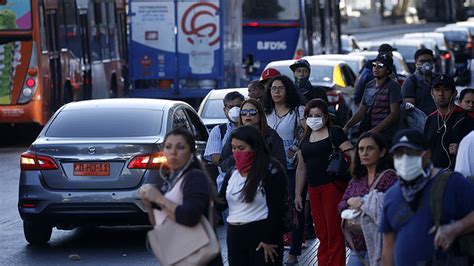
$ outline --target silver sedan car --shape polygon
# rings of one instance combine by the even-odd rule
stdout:
[[[54,226],[60,229],[70,229],[82,225],[148,225],[147,215],[138,195],[138,190],[143,184],[150,183],[160,186],[162,181],[159,175],[159,168],[166,160],[161,152],[163,140],[167,132],[179,127],[185,127],[191,131],[196,140],[198,155],[203,153],[208,136],[206,128],[192,107],[184,102],[152,99],[105,99],[70,103],[59,109],[45,126],[38,137],[21,157],[21,168],[18,206],[20,215],[23,220],[25,239],[32,244],[43,244],[49,241]]]

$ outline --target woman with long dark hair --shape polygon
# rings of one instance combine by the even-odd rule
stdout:
[[[302,99],[305,99],[297,90],[293,81],[285,75],[281,75],[270,80],[264,96],[264,106],[267,122],[270,127],[275,130],[282,139],[287,158],[287,163],[286,167],[288,179],[289,192],[292,198],[294,198],[295,184],[296,158],[296,154],[301,135],[300,129],[304,128],[304,107]],[[291,241],[291,243],[285,243],[285,245],[291,244],[289,257],[287,263],[293,263],[297,262],[297,258],[301,253],[301,246],[303,241],[304,223],[304,208],[297,213],[297,223],[292,226],[291,235],[285,235],[285,242]],[[307,194],[303,192],[304,198]]]
[[[316,235],[320,241],[318,252],[318,263],[321,265],[345,265],[345,250],[344,237],[340,227],[341,220],[337,208],[348,182],[341,179],[343,178],[331,176],[327,172],[330,156],[333,152],[333,147],[339,150],[347,157],[353,158],[353,146],[341,128],[331,125],[327,104],[322,99],[312,99],[306,106],[304,112],[307,126],[304,137],[301,143],[301,148],[298,154],[298,163],[296,173],[295,206],[297,210],[302,210],[303,202],[301,195],[307,181],[311,208]]]
[[[194,137],[189,131],[183,128],[178,128],[168,133],[165,137],[163,147],[168,173],[160,173],[163,183],[159,189],[153,185],[149,184],[144,185],[140,190],[140,196],[145,207],[148,211],[150,220],[153,226],[158,221],[170,218],[177,223],[191,227],[197,225],[202,215],[207,216],[210,200],[216,196],[215,189],[204,171],[201,163],[196,154],[196,147]],[[221,257],[218,256],[207,265],[222,265]],[[174,189],[177,185],[180,189],[178,193],[182,196],[175,196]]]
[[[379,192],[384,192],[394,184],[397,180],[397,176],[395,170],[389,170],[393,168],[388,150],[388,146],[383,136],[377,133],[367,132],[360,136],[356,146],[356,150],[355,157],[351,165],[351,171],[352,177],[339,205],[339,212],[349,209],[360,210],[364,200],[364,196],[368,194],[372,186]],[[352,266],[364,266],[363,260],[368,260],[366,243],[363,235],[358,232],[349,232],[345,237],[350,237],[351,247],[351,254],[347,265]]]
[[[259,131],[254,126],[243,126],[234,130],[230,136],[235,165],[235,169],[226,175],[219,197],[224,201],[229,210],[227,234],[228,257],[230,266],[237,265],[281,265],[283,256],[283,234],[284,228],[283,219],[285,212],[285,203],[287,192],[286,177],[285,172],[280,163],[271,156]]]
[[[275,130],[269,127],[263,109],[262,105],[257,99],[247,99],[240,105],[240,113],[238,127],[245,126],[252,126],[257,128],[264,139],[264,141],[271,154],[285,167],[287,162],[282,139]],[[234,167],[235,162],[232,155],[232,151],[231,140],[229,139],[222,149],[221,155],[222,159],[219,166],[226,172],[232,167]]]

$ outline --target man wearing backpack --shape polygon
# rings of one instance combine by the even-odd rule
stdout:
[[[383,205],[383,216],[381,221],[380,230],[383,234],[382,262],[383,266],[390,265],[452,265],[456,262],[467,263],[467,257],[465,253],[452,253],[454,247],[460,239],[465,237],[466,233],[474,232],[474,185],[460,174],[455,172],[450,172],[434,167],[431,161],[431,153],[428,148],[422,132],[412,129],[406,129],[396,133],[393,139],[392,147],[390,151],[394,159],[394,167],[400,180],[386,192]],[[435,209],[442,209],[441,213]]]
[[[431,114],[436,108],[435,104],[430,94],[431,92],[432,82],[434,78],[438,76],[437,74],[433,72],[434,60],[433,51],[426,48],[421,48],[416,51],[414,56],[415,60],[416,69],[415,73],[408,77],[403,84],[402,89],[402,94],[405,102],[409,103],[420,109],[427,115]]]
[[[239,118],[240,112],[240,106],[245,99],[243,95],[236,91],[234,91],[225,95],[223,102],[224,106],[223,110],[225,114],[228,119],[227,123],[215,126],[210,132],[204,154],[204,159],[208,162],[217,166],[219,163],[220,155],[223,147],[231,133],[233,129],[235,129]],[[225,173],[221,172],[219,168],[219,173],[216,182],[219,189],[223,180]]]

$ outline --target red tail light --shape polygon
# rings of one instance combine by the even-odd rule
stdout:
[[[158,152],[160,153],[155,153],[151,155],[147,154],[148,155],[139,155],[133,158],[130,162],[127,167],[130,169],[159,169],[161,164],[165,164],[163,165],[166,166],[166,158],[162,152]]]
[[[32,78],[28,78],[26,81],[26,86],[30,88],[34,87],[35,85],[35,80]]]
[[[473,48],[472,42],[467,42],[466,47],[466,49],[472,49],[472,46]]]
[[[21,154],[21,160],[20,162],[21,170],[25,171],[32,170],[54,170],[59,168],[51,157],[40,155],[36,155],[26,152]]]
[[[448,52],[443,55],[443,56],[445,59],[446,60],[450,60],[451,58],[451,54]]]
[[[304,51],[303,49],[299,49],[296,51],[296,55],[294,59],[299,59],[303,57],[304,55]]]

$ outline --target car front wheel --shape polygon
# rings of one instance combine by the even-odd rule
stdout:
[[[28,242],[33,245],[41,245],[45,244],[50,240],[52,232],[52,227],[51,225],[35,222],[27,221],[23,221],[23,228],[25,237]]]

